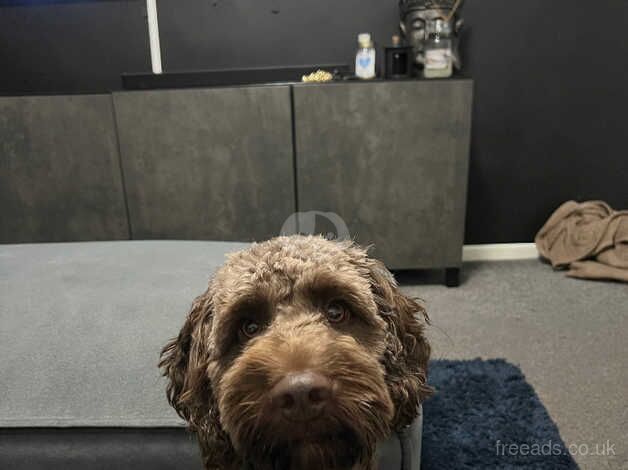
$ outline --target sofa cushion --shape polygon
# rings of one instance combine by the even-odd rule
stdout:
[[[222,242],[130,241],[16,245],[0,246],[0,393],[0,427],[41,426],[163,426],[182,425],[181,421],[165,399],[165,383],[157,367],[160,351],[167,340],[177,334],[194,297],[205,290],[210,275],[223,261],[226,253],[247,246],[243,244]]]

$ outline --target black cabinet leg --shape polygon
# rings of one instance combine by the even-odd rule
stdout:
[[[460,284],[460,268],[445,268],[445,285],[448,287],[458,287]]]

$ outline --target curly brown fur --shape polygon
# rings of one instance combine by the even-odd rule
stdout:
[[[365,250],[349,242],[332,242],[320,237],[277,237],[231,255],[210,282],[207,291],[196,299],[179,336],[166,345],[159,364],[169,381],[167,395],[170,402],[198,436],[206,469],[236,470],[248,463],[259,469],[371,469],[375,466],[374,452],[377,441],[412,422],[417,415],[418,404],[430,394],[426,378],[430,348],[424,336],[428,317],[420,305],[400,292],[392,276],[381,263],[368,257]],[[269,391],[287,374],[305,370],[322,374],[333,383],[333,400],[323,415],[303,425],[290,423],[270,409]],[[340,302],[348,312],[343,323],[332,323],[326,315],[330,304]],[[242,334],[242,324],[251,321],[258,323],[261,329],[251,339]]]

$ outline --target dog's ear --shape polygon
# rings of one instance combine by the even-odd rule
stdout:
[[[194,300],[192,307],[178,336],[169,342],[162,350],[159,366],[162,370],[164,376],[168,378],[167,393],[168,401],[182,418],[189,422],[193,429],[202,426],[201,420],[207,417],[209,410],[210,403],[207,399],[211,394],[211,388],[206,371],[209,358],[209,347],[207,343],[212,320],[211,299],[209,294],[206,292]]]
[[[168,343],[162,350],[159,366],[162,370],[164,376],[168,378],[167,393],[168,400],[180,416],[188,422],[190,429],[197,434],[203,453],[203,457],[207,468],[213,468],[209,464],[218,465],[216,468],[225,468],[232,458],[233,449],[229,439],[220,424],[218,408],[207,372],[211,348],[209,342],[213,317],[211,296],[209,288],[205,293],[196,298],[179,335]]]
[[[427,385],[427,370],[430,353],[430,346],[424,335],[425,326],[429,323],[429,318],[425,309],[416,301],[404,295],[399,289],[393,276],[380,261],[371,260],[370,271],[372,289],[380,315],[387,323],[386,351],[384,357],[384,365],[386,369],[388,386],[395,408],[395,415],[392,426],[397,429],[410,424],[417,417],[418,405],[432,393],[433,389]]]

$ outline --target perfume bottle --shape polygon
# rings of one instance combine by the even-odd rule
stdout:
[[[366,33],[363,33],[358,36],[358,42],[359,46],[356,54],[355,67],[355,75],[361,79],[371,79],[376,77],[375,68],[376,54],[370,34]]]
[[[390,79],[408,78],[411,74],[412,68],[412,47],[408,46],[402,45],[400,36],[395,34],[392,38],[392,46],[385,47],[385,78]]]

